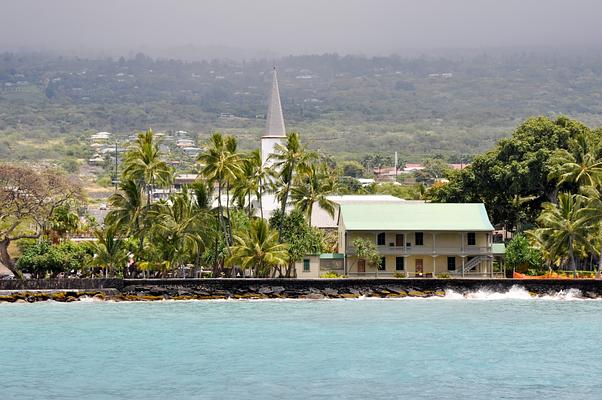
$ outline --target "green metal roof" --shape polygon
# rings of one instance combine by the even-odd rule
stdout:
[[[320,254],[320,259],[344,259],[344,254],[340,253],[324,253]]]
[[[482,203],[437,203],[403,202],[402,203],[360,204],[340,204],[340,217],[345,226],[346,230],[386,230],[429,231],[494,231],[493,227],[489,220],[485,207]]]
[[[500,254],[505,254],[506,248],[504,243],[492,243],[492,253],[495,254],[502,255]]]

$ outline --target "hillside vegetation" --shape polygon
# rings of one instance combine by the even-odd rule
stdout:
[[[358,158],[367,153],[399,151],[406,161],[420,160],[427,155],[440,154],[452,161],[462,154],[472,155],[490,149],[498,139],[509,136],[513,128],[529,116],[542,114],[554,117],[561,114],[576,118],[591,126],[602,126],[602,59],[594,56],[552,56],[518,54],[510,56],[476,56],[452,59],[385,57],[370,58],[338,55],[293,56],[277,60],[281,93],[288,129],[299,131],[308,145],[342,158]],[[125,135],[151,127],[156,131],[181,129],[197,133],[203,142],[214,130],[236,135],[242,148],[256,147],[263,125],[272,60],[192,62],[152,59],[140,54],[132,58],[87,60],[36,54],[1,54],[0,62],[0,159],[24,159],[74,157],[86,157],[81,141],[90,132],[104,130]]]

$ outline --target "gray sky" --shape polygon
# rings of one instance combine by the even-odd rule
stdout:
[[[0,50],[55,50],[89,54],[102,51],[109,55],[142,50],[152,55],[164,55],[175,52],[186,52],[186,45],[197,49],[226,47],[247,57],[264,54],[289,54],[335,52],[341,53],[386,54],[408,50],[466,48],[548,47],[555,48],[599,46],[602,36],[602,24],[598,23],[602,12],[602,0],[204,0],[0,0]]]

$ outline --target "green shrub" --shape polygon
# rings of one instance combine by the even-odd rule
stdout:
[[[332,271],[327,272],[322,274],[320,274],[320,278],[344,278],[344,276]]]
[[[54,276],[62,272],[80,271],[85,263],[87,258],[92,255],[89,244],[78,244],[71,242],[67,242],[57,245],[53,245],[49,242],[42,242],[25,247],[22,255],[18,260],[17,265],[23,272],[30,273],[35,277],[42,278],[46,277],[47,275]]]
[[[505,255],[505,261],[508,268],[516,270],[518,272],[524,272],[530,269],[538,269],[542,267],[543,262],[543,258],[540,251],[530,246],[526,237],[518,233],[508,244]]]
[[[406,278],[406,277],[405,273],[397,272],[395,272],[393,276],[395,277],[393,278]]]

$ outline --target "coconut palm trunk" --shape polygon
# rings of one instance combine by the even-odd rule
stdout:
[[[263,220],[264,218],[263,207],[263,203],[262,199],[263,195],[263,183],[261,177],[259,180],[259,186],[258,190],[259,196],[258,202],[259,200],[260,215]]]
[[[569,248],[568,249],[570,262],[571,264],[571,268],[573,272],[573,277],[576,278],[576,264],[574,254],[573,244],[574,240],[573,239],[573,235],[569,236],[569,245],[568,243]]]
[[[600,245],[600,255],[598,260],[598,264],[596,272],[596,279],[599,280],[600,280],[601,276],[602,266],[602,242]]]
[[[288,172],[285,192],[282,199],[281,208],[281,215],[284,216],[286,211],[286,204],[287,204],[291,186],[293,172],[295,168],[295,163],[294,159],[291,163],[290,168]],[[280,241],[281,241],[284,218],[282,218],[279,225],[278,230],[278,236]]]

